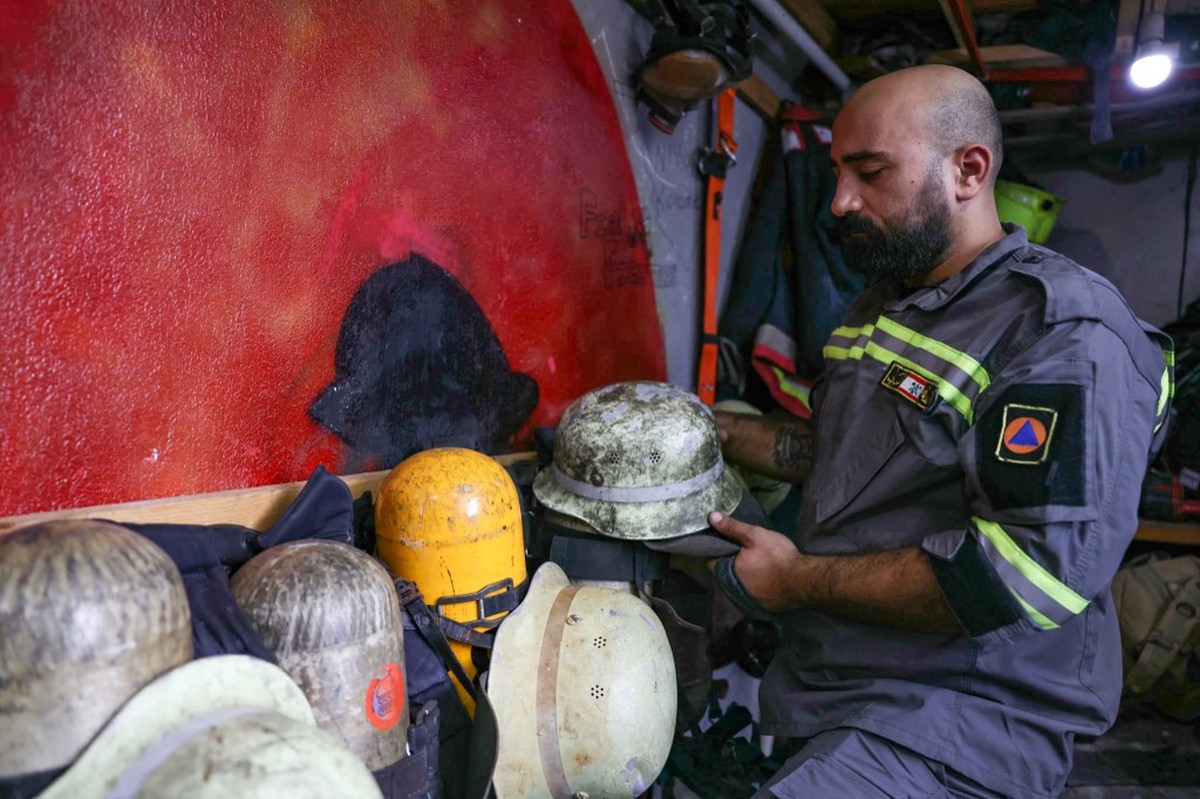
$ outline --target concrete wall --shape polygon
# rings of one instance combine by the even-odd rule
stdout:
[[[1112,280],[1139,316],[1158,326],[1177,318],[1183,247],[1188,154],[1184,148],[1164,154],[1161,173],[1130,183],[1119,183],[1082,168],[1027,168],[1026,175],[1066,201],[1047,244]],[[1194,200],[1185,277],[1183,288],[1183,305],[1200,298],[1200,210]]]
[[[576,7],[612,91],[644,213],[666,355],[668,380],[685,388],[695,389],[703,299],[703,220],[706,186],[695,165],[699,149],[712,145],[714,124],[706,102],[687,114],[670,136],[650,125],[644,106],[637,105],[630,76],[648,48],[654,28],[622,0],[575,0]],[[750,191],[766,143],[767,123],[752,107],[738,99],[735,112],[735,139],[738,143],[738,161],[726,179],[719,298],[723,301],[744,225],[751,208]],[[803,56],[756,25],[756,53],[763,54],[754,68],[780,97],[795,97],[788,87],[804,66]]]

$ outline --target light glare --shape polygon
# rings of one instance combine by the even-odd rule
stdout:
[[[1166,54],[1159,53],[1138,58],[1130,68],[1130,78],[1135,86],[1146,89],[1153,88],[1163,83],[1170,75],[1173,65],[1172,59]]]

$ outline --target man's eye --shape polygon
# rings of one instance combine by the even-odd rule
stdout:
[[[874,170],[876,171],[864,172],[860,172],[859,177],[864,180],[869,182],[874,180],[882,174],[882,170]]]

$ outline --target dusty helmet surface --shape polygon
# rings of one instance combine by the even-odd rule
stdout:
[[[368,768],[336,738],[328,733],[281,714],[266,712],[251,712],[224,720],[204,730],[180,746],[148,776],[133,796],[138,799],[275,799],[282,797],[289,799],[382,799],[382,792]]]
[[[382,483],[376,503],[376,537],[378,554],[394,576],[414,582],[428,604],[447,618],[480,632],[494,628],[517,603],[520,588],[527,578],[520,499],[511,477],[493,458],[466,448],[435,448],[415,454],[392,469]],[[473,678],[477,670],[468,644],[451,639],[450,646],[468,674]],[[474,706],[465,691],[455,683],[460,698],[469,709]]]
[[[716,509],[730,514],[742,498],[742,489],[722,458],[717,428],[713,415],[697,396],[670,384],[655,382],[626,382],[606,386],[583,395],[566,409],[556,429],[553,463],[541,471],[534,482],[535,496],[548,508],[585,521],[603,535],[632,540],[658,540],[678,537],[708,529],[707,514]]]
[[[153,768],[189,741],[226,720],[249,714],[279,714],[310,727],[316,726],[312,710],[298,685],[276,665],[245,655],[218,655],[192,660],[162,674],[131,697],[70,766],[37,799],[108,799],[114,796],[134,796]],[[230,797],[244,794],[231,791]]]
[[[321,540],[305,540],[279,545],[257,555],[234,574],[230,584],[235,598],[282,668],[299,684],[312,706],[318,726],[337,737],[374,772],[405,757],[408,714],[404,675],[404,647],[401,611],[394,586],[384,567],[370,556],[346,544]]]
[[[193,658],[190,610],[179,570],[167,554],[152,542],[117,524],[94,520],[62,520],[33,524],[0,536],[0,778],[60,769],[70,763],[128,699],[159,675]]]
[[[676,673],[666,634],[653,610],[630,592],[588,584],[572,585],[559,566],[548,562],[537,570],[524,603],[504,621],[497,633],[486,689],[501,733],[494,782],[497,799],[520,797],[569,797],[585,793],[594,797],[637,797],[650,788],[666,761],[674,733],[677,705]]]

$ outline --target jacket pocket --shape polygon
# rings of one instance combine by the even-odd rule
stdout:
[[[815,521],[821,523],[847,508],[896,453],[905,441],[905,435],[899,419],[892,414],[888,425],[882,433],[871,436],[870,440],[852,444],[840,443],[839,448],[814,485],[811,477],[804,490],[812,492]]]

